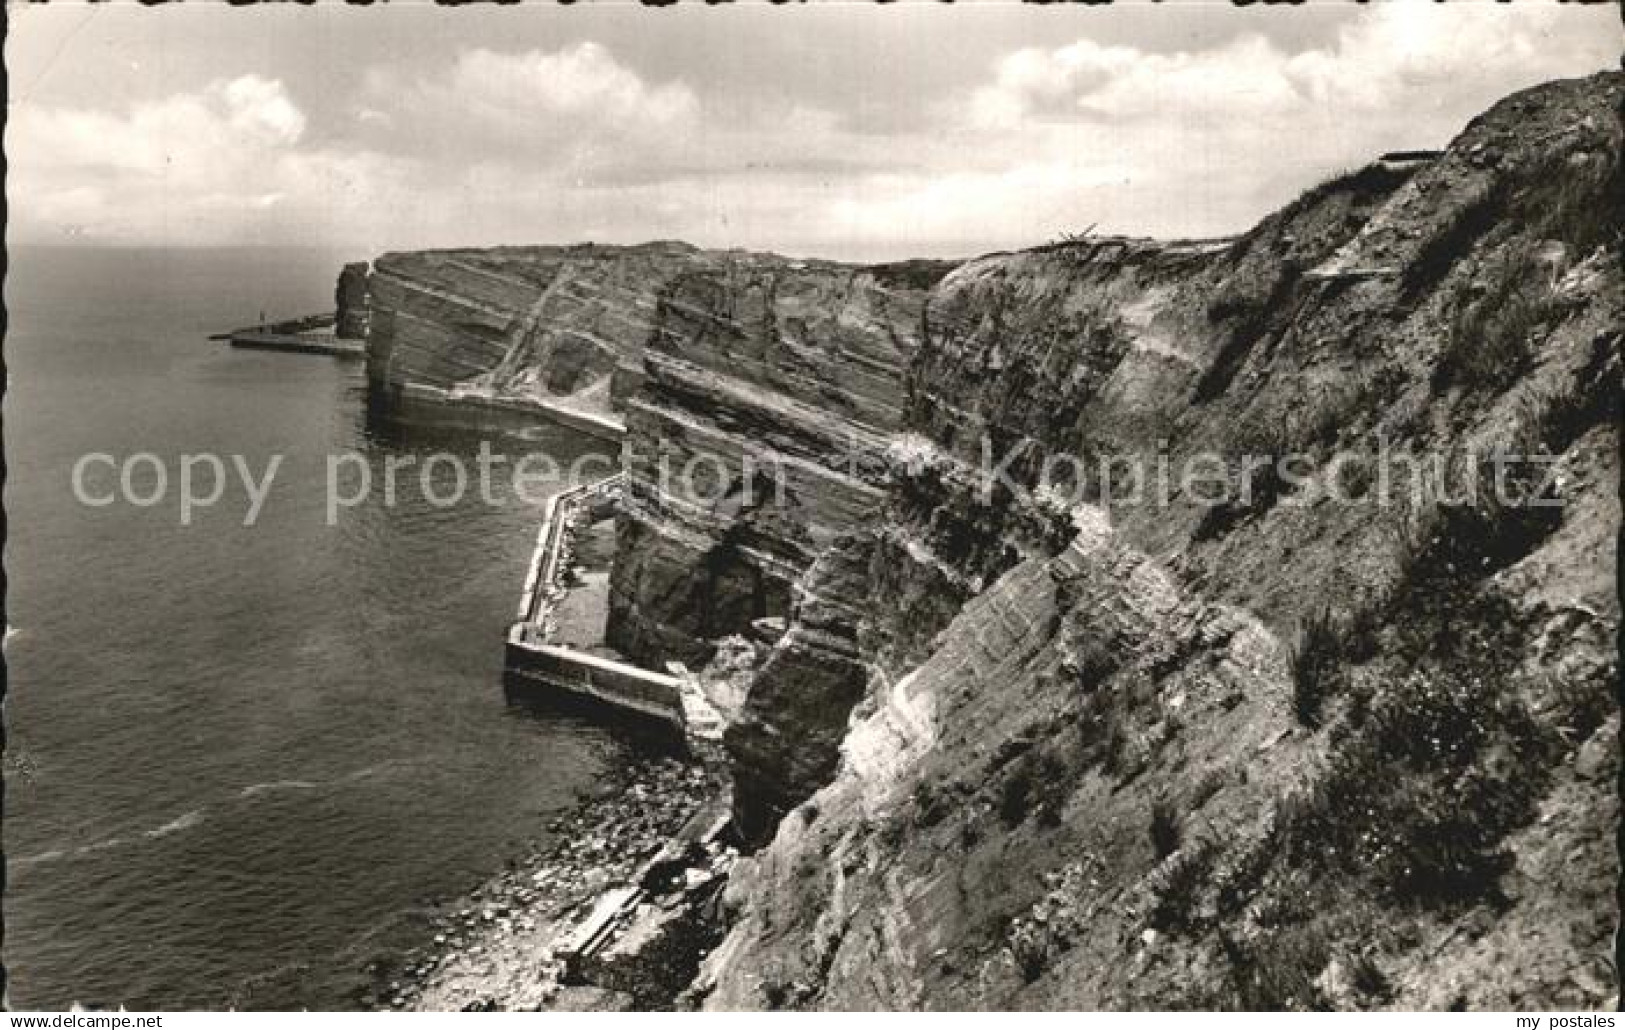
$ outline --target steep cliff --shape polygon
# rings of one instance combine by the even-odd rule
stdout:
[[[758,664],[733,741],[747,830],[773,839],[736,873],[728,894],[730,931],[692,991],[709,1007],[1597,1007],[1611,1003],[1618,718],[1614,660],[1621,298],[1620,74],[1518,93],[1473,122],[1436,161],[1380,163],[1318,186],[1238,240],[1212,245],[1086,240],[968,262],[931,290],[875,517],[809,563],[788,628]],[[828,756],[832,714],[853,719],[838,757]],[[826,768],[834,778],[793,810]],[[988,467],[1007,476],[984,496]],[[789,753],[805,739],[819,760]]]
[[[637,385],[644,345],[653,327],[657,296],[667,283],[687,269],[724,259],[683,244],[656,243],[627,248],[597,246],[527,247],[391,253],[376,259],[369,282],[371,323],[368,339],[368,374],[375,397],[388,403],[409,386],[467,390],[507,398],[552,400],[607,414]]]
[[[632,246],[510,247],[389,253],[376,259],[368,276],[363,266],[346,267],[339,281],[340,306],[347,325],[366,325],[369,382],[376,399],[387,404],[413,386],[514,400],[543,400],[598,412],[618,411],[643,382],[645,347],[658,336],[677,357],[688,333],[703,334],[729,320],[732,313],[718,310],[716,326],[683,323],[707,304],[733,302],[703,295],[706,289],[784,291],[763,309],[768,318],[783,317],[784,325],[734,327],[741,340],[755,332],[780,332],[787,350],[812,354],[827,341],[836,349],[828,362],[776,368],[776,352],[759,355],[755,366],[738,371],[746,383],[758,379],[791,397],[828,406],[861,425],[895,412],[897,360],[846,323],[863,318],[864,287],[857,287],[850,312],[812,312],[817,305],[839,300],[840,282],[864,272],[863,282],[889,297],[914,296],[949,267],[936,262],[916,262],[867,268],[736,251],[707,251],[672,241]],[[917,321],[917,308],[900,299],[898,310],[875,315],[884,320]],[[851,390],[807,378],[826,372],[850,377]],[[354,296],[357,282],[365,282],[365,305]],[[687,301],[667,296],[689,290]],[[696,337],[701,352],[712,343]],[[700,306],[684,315],[681,305]]]
[[[791,604],[791,584],[836,537],[869,521],[882,501],[883,452],[900,419],[905,365],[917,346],[924,293],[916,284],[918,268],[899,276],[895,267],[860,269],[826,263],[742,257],[676,277],[662,293],[644,361],[645,383],[627,403],[627,438],[622,457],[629,477],[611,588],[609,641],[621,651],[644,660],[705,659],[717,637],[745,631],[755,619],[785,616]]]

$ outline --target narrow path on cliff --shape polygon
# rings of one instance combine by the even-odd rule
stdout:
[[[487,373],[475,380],[484,379],[487,386],[494,392],[498,390],[501,382],[512,377],[515,373],[522,357],[540,326],[544,310],[552,298],[569,280],[568,267],[563,265],[509,333],[508,348],[502,359]],[[545,367],[548,354],[540,354],[536,363],[539,369]]]

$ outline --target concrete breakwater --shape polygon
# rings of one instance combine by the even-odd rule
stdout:
[[[342,357],[363,357],[366,345],[360,340],[339,335],[336,314],[318,314],[290,320],[234,329],[210,338],[229,342],[233,347],[331,355]]]
[[[530,930],[531,950],[510,955],[512,976],[457,973],[459,959],[443,965],[426,1000],[478,1007],[668,1008],[698,971],[701,958],[721,938],[713,909],[737,854],[729,842],[731,795],[716,779],[716,765],[703,762],[690,766],[691,789],[662,799],[637,787],[637,798],[658,807],[676,804],[687,818],[664,826],[658,849],[641,837],[633,864],[609,863],[599,870],[603,878],[565,877],[558,883],[550,915],[536,915],[528,897],[520,910],[507,903],[500,920]],[[619,473],[556,495],[547,504],[515,619],[506,636],[505,667],[511,690],[516,683],[557,699],[589,702],[593,707],[654,722],[678,734],[692,756],[714,753],[722,721],[686,668],[673,662],[666,674],[643,669],[591,640],[601,639],[607,601],[575,564],[580,536],[616,514],[626,477]],[[490,952],[489,969],[500,970],[512,948],[502,925],[472,953]],[[611,819],[596,832],[606,838],[624,835],[624,820]],[[607,588],[607,576],[599,573],[598,588]],[[537,885],[556,874],[537,873]],[[595,854],[607,862],[611,855],[599,848]]]
[[[505,668],[511,685],[539,688],[545,692],[657,721],[687,737],[714,738],[720,722],[685,668],[673,664],[666,674],[636,666],[604,647],[588,650],[555,642],[557,608],[571,599],[569,579],[572,535],[582,528],[614,516],[626,476],[621,473],[563,492],[548,500],[515,622],[509,627],[505,651]]]

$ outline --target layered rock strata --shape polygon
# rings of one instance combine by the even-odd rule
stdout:
[[[1474,121],[1436,161],[1374,167],[1321,184],[1237,240],[1210,245],[1089,240],[974,260],[931,290],[902,424],[927,475],[894,480],[875,539],[891,555],[860,606],[801,605],[782,640],[808,639],[817,674],[771,659],[760,667],[742,708],[761,729],[735,749],[740,779],[810,779],[805,760],[763,760],[762,740],[818,739],[867,673],[831,782],[783,816],[770,843],[740,867],[728,894],[730,930],[694,990],[712,1008],[1595,1007],[1611,1004],[1617,757],[1615,560],[1620,394],[1621,75],[1608,74],[1519,93]],[[975,495],[986,442],[1023,502],[996,519]],[[1077,530],[1055,551],[1044,532],[1012,533],[1058,503],[1070,505]],[[952,583],[924,622],[895,600]],[[1503,494],[1490,481],[1507,453],[1550,457],[1503,469]],[[758,817],[770,821],[787,800],[761,790]],[[1124,465],[1149,481],[1126,491]],[[1174,471],[1159,496],[1158,462]]]
[[[883,500],[884,451],[901,418],[904,369],[918,343],[923,292],[880,271],[821,263],[744,259],[678,276],[662,295],[645,359],[645,383],[626,406],[628,434],[623,457],[629,480],[612,583],[609,641],[624,653],[647,660],[704,661],[717,637],[747,631],[753,620],[787,615],[794,581],[835,538],[873,520]]]
[[[637,383],[644,344],[653,326],[657,295],[666,283],[689,266],[717,259],[684,244],[659,243],[627,248],[593,246],[507,248],[390,253],[376,259],[370,280],[371,324],[368,349],[368,374],[375,396],[386,402],[411,386],[482,391],[498,396],[565,400],[607,411]]]
[[[341,271],[335,291],[335,334],[342,339],[366,339],[369,319],[368,282],[370,267],[367,262],[346,264]]]

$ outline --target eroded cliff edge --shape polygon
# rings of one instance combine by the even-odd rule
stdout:
[[[865,523],[882,503],[880,454],[901,423],[906,368],[917,347],[926,290],[952,265],[926,261],[860,266],[739,251],[706,251],[673,242],[632,247],[530,247],[386,254],[375,261],[369,280],[368,373],[374,398],[387,405],[418,394],[453,404],[461,397],[540,403],[616,417],[626,425],[622,459],[629,476],[612,583],[607,640],[618,650],[657,669],[666,660],[705,661],[716,640],[789,613],[791,584],[836,535]]]

